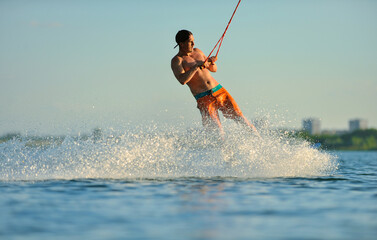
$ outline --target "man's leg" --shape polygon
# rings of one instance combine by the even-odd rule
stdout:
[[[223,113],[226,118],[232,119],[248,128],[252,129],[259,137],[259,134],[254,125],[249,122],[243,114],[238,105],[230,94],[225,90],[224,95],[223,93],[221,97],[220,95],[222,105],[220,109]]]
[[[202,123],[205,129],[211,131],[211,132],[216,131],[218,132],[221,137],[223,137],[224,133],[223,128],[220,121],[218,110],[215,99],[211,99],[214,97],[205,97],[205,99],[199,99],[198,102],[198,107],[200,111],[202,118]]]

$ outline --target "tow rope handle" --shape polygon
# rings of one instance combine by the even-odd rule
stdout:
[[[204,66],[204,65],[209,59],[211,55],[218,45],[219,45],[219,46],[216,53],[215,57],[217,57],[223,41],[225,35],[234,16],[240,4],[241,0],[239,0],[237,5],[227,25],[224,32],[214,47],[205,60],[202,66]]]

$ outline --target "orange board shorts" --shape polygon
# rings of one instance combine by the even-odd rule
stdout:
[[[214,88],[210,90],[195,96],[197,100],[197,106],[202,116],[202,122],[205,127],[212,127],[216,126],[222,128],[220,122],[218,110],[219,110],[223,113],[224,117],[229,118],[235,120],[240,120],[243,116],[242,112],[233,98],[228,92],[227,90],[220,85],[219,85]]]

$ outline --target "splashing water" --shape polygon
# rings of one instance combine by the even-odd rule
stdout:
[[[227,126],[226,138],[224,142],[215,140],[199,130],[178,130],[173,127],[166,127],[162,130],[154,126],[146,129],[135,128],[122,133],[104,133],[99,137],[94,135],[87,138],[75,138],[67,136],[61,141],[52,140],[33,146],[29,140],[16,139],[0,144],[0,180],[36,180],[59,179],[96,178],[109,178],[113,179],[130,178],[167,178],[190,177],[237,177],[248,178],[281,177],[302,177],[324,175],[333,173],[337,168],[336,158],[328,153],[311,148],[309,143],[302,140],[293,139],[277,131],[267,130],[261,130],[262,140],[236,125]]]

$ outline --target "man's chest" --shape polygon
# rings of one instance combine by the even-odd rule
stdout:
[[[199,62],[203,62],[205,60],[204,57],[198,54],[193,54],[189,56],[186,56],[183,58],[182,65],[185,70],[187,70],[194,66],[195,65]]]

